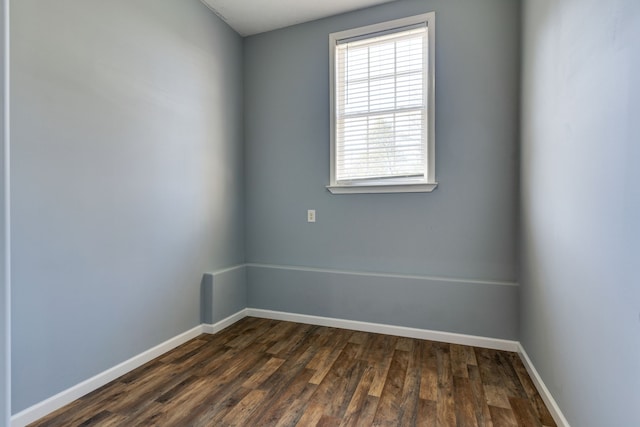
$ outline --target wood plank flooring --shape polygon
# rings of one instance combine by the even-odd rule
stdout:
[[[332,328],[255,318],[246,318],[215,335],[202,335],[47,416],[31,426],[381,426],[465,426],[484,427],[521,426],[552,427],[556,425],[516,353]]]

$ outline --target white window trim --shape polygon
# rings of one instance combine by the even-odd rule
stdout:
[[[428,13],[333,33],[329,35],[330,94],[330,184],[326,187],[332,194],[429,192],[433,191],[438,185],[435,176],[435,12]],[[427,140],[427,161],[425,179],[415,180],[398,178],[358,183],[343,184],[336,181],[336,146],[335,87],[336,83],[335,56],[335,48],[338,41],[345,39],[427,22],[428,34],[427,125],[428,129]]]

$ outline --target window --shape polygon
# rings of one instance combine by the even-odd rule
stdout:
[[[331,153],[330,184],[327,188],[333,193],[430,192],[436,187],[434,164],[434,80],[435,12],[330,34],[331,124]]]

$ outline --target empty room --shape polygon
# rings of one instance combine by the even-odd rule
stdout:
[[[640,427],[640,74],[640,1],[625,0],[2,0],[2,55],[0,291],[0,426],[431,426]]]

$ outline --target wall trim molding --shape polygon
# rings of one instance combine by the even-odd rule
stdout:
[[[372,276],[392,278],[407,279],[425,280],[445,282],[450,282],[459,284],[476,285],[489,285],[514,286],[518,287],[520,283],[513,281],[507,281],[472,279],[446,277],[423,275],[413,275],[393,273],[376,272],[356,271],[298,266],[255,263],[246,263],[245,266],[250,267],[288,270],[340,274],[360,276]]]
[[[45,416],[127,373],[144,364],[156,358],[178,346],[203,333],[203,325],[199,325],[164,342],[125,361],[90,378],[22,411],[16,414],[11,417],[11,427],[23,427]]]
[[[407,327],[325,317],[292,313],[260,309],[248,308],[246,311],[248,316],[308,324],[384,334],[443,342],[454,344],[468,345],[515,352],[519,351],[518,342],[509,340],[430,330]]]
[[[526,351],[520,342],[518,342],[518,349],[517,351],[525,367],[553,418],[559,427],[571,427],[554,398],[534,366]]]
[[[244,263],[242,264],[238,264],[224,268],[217,270],[209,271],[204,273],[204,274],[217,275],[225,273],[246,267],[248,264]]]
[[[232,315],[213,324],[202,324],[202,329],[203,333],[210,334],[215,334],[239,321],[240,320],[248,316],[247,313],[247,309],[245,308],[233,314]]]

